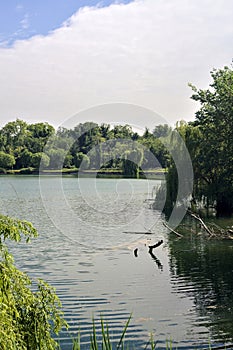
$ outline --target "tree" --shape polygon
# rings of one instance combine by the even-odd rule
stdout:
[[[141,146],[140,148],[136,148],[131,151],[129,150],[126,151],[122,160],[122,166],[123,174],[126,176],[130,177],[139,178],[139,167],[141,166],[143,159],[144,154],[143,149]]]
[[[129,125],[115,125],[112,131],[113,131],[114,138],[119,138],[123,139],[127,138],[131,138],[133,132],[132,131],[132,127]]]
[[[176,125],[176,128],[171,134],[162,140],[169,151],[169,164],[167,172],[165,176],[166,184],[161,185],[156,194],[154,206],[155,209],[159,209],[163,208],[163,211],[168,218],[172,220],[171,223],[176,224],[180,217],[180,214],[185,211],[191,199],[193,178],[191,161],[184,141],[185,139],[186,123],[182,121]],[[171,216],[172,213],[173,219]]]
[[[157,125],[153,131],[153,136],[157,138],[163,137],[167,137],[172,132],[172,128],[167,124],[161,124]]]
[[[17,159],[17,168],[25,168],[33,166],[33,153],[28,150],[29,149],[24,149],[19,155]]]
[[[41,168],[39,167],[46,168],[49,166],[50,160],[49,156],[47,154],[40,152],[32,154],[31,165],[33,167],[37,169]]]
[[[33,153],[38,153],[43,152],[45,146],[48,140],[54,135],[55,135],[55,129],[50,124],[46,123],[37,123],[35,124],[29,124],[27,127],[27,134],[25,138],[25,145],[28,150]]]
[[[8,251],[5,241],[10,239],[18,243],[25,236],[27,242],[33,237],[37,237],[37,232],[33,226],[28,222],[10,218],[6,216],[0,215],[0,321],[0,342],[2,350],[23,350],[32,349],[51,350],[59,348],[58,343],[52,338],[52,334],[57,334],[66,323],[62,318],[63,314],[60,309],[61,304],[55,293],[55,290],[42,280],[39,280],[37,284],[37,290],[33,292],[30,287],[32,282],[28,276],[15,267],[13,257]]]
[[[84,170],[88,169],[90,166],[90,157],[89,159],[88,155],[84,154],[81,152],[80,152],[76,154],[75,159],[75,165],[77,168],[81,168],[80,167]]]
[[[50,162],[49,166],[51,169],[55,169],[59,170],[63,168],[66,155],[67,152],[65,150],[61,149],[48,149],[47,151],[50,158]]]
[[[0,151],[0,168],[9,169],[11,169],[15,164],[15,160],[14,156],[13,156],[2,151]]]
[[[5,125],[2,129],[1,131],[2,139],[3,137],[5,143],[4,147],[6,152],[11,153],[13,152],[15,148],[21,147],[24,146],[26,133],[27,127],[27,123],[19,119],[15,120],[17,121],[10,122]]]
[[[195,130],[196,141],[191,133],[186,134],[186,138],[193,162],[195,179],[195,187],[194,196],[200,199],[204,195],[208,200],[209,204],[216,205],[217,215],[231,215],[233,211],[233,119],[233,68],[225,67],[218,70],[215,69],[211,72],[212,82],[209,89],[203,90],[199,90],[194,86],[190,84],[194,93],[191,98],[202,105],[196,114],[196,120],[192,125]]]
[[[161,167],[165,168],[168,166],[169,162],[169,154],[167,150],[162,141],[164,139],[160,139],[154,136],[153,134],[149,133],[148,129],[147,128],[143,136],[140,141],[145,147],[144,154],[143,168],[149,168],[151,169],[157,167]]]

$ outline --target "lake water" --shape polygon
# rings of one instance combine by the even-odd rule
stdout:
[[[71,340],[80,330],[83,349],[87,349],[93,315],[97,321],[101,314],[109,325],[111,337],[117,339],[131,313],[132,317],[127,333],[126,341],[136,349],[144,349],[151,332],[157,342],[157,349],[165,349],[167,340],[172,339],[173,345],[180,349],[195,349],[208,348],[209,341],[215,345],[233,343],[233,241],[208,241],[201,235],[187,234],[180,240],[163,226],[161,214],[151,209],[149,204],[154,186],[159,186],[159,180],[87,179],[50,177],[22,176],[18,177],[2,176],[0,180],[0,212],[6,214],[31,221],[38,230],[40,235],[28,245],[22,243],[11,245],[11,250],[15,257],[16,264],[33,278],[42,278],[55,287],[62,302],[65,317],[70,326],[69,331],[60,333],[60,343],[63,350],[71,349]],[[162,239],[165,243],[154,250],[155,257],[148,254],[148,246]],[[138,248],[138,257],[134,255],[134,248]],[[101,330],[97,322],[97,333]],[[152,234],[143,234],[151,230]]]

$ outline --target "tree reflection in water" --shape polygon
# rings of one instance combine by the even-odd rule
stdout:
[[[192,298],[200,321],[196,326],[204,326],[209,329],[211,336],[211,343],[228,342],[233,342],[233,242],[228,240],[208,240],[201,235],[188,234],[183,239],[177,239],[169,235],[169,242],[171,283],[176,292]]]

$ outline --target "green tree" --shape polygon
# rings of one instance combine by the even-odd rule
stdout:
[[[50,163],[50,159],[48,155],[44,153],[40,152],[32,154],[31,165],[33,167],[37,169],[39,169],[40,165],[42,168],[46,168],[48,167]]]
[[[204,195],[212,205],[216,204],[217,215],[231,215],[233,212],[233,120],[233,68],[225,67],[218,70],[215,69],[211,72],[212,82],[209,89],[203,90],[198,90],[195,86],[191,85],[193,92],[192,99],[199,102],[201,106],[196,115],[196,119],[192,126],[195,128],[196,142],[190,133],[186,137],[191,155],[193,160],[195,180],[195,190],[194,195],[198,200]]]
[[[46,122],[44,123],[42,123],[30,124],[27,129],[31,132],[32,137],[37,138],[41,138],[47,141],[51,136],[55,134],[55,130],[53,126],[52,126]]]
[[[6,153],[2,151],[0,151],[0,168],[9,169],[11,169],[15,164],[15,160],[14,156]]]
[[[2,129],[1,132],[1,137],[4,141],[4,148],[7,153],[13,153],[13,151],[17,148],[23,147],[25,143],[25,139],[27,132],[26,133],[27,127],[27,123],[22,120],[18,119],[15,121],[7,123]]]
[[[61,305],[59,300],[55,293],[55,290],[42,280],[38,280],[36,292],[31,290],[31,286],[32,282],[28,276],[15,267],[13,257],[8,251],[5,241],[10,240],[17,242],[21,241],[24,236],[27,242],[33,237],[37,237],[37,232],[32,224],[5,216],[0,215],[0,321],[0,342],[2,350],[25,350],[32,349],[51,350],[59,348],[58,344],[52,337],[53,334],[58,334],[62,326],[66,324],[62,318],[63,314],[60,309]]]
[[[63,167],[66,168],[72,168],[73,164],[74,166],[73,156],[69,153],[67,153],[65,158],[64,161]]]
[[[48,149],[48,155],[50,158],[50,162],[49,167],[52,169],[56,169],[58,170],[63,168],[66,155],[67,152],[65,150],[61,149]]]
[[[161,124],[157,125],[153,131],[153,136],[157,138],[163,137],[167,137],[172,132],[172,128],[167,124]]]
[[[83,170],[85,170],[89,168],[90,166],[90,157],[89,159],[88,155],[84,154],[81,152],[80,152],[76,154],[75,159],[75,165],[78,169],[81,166]]]
[[[143,168],[149,168],[151,169],[157,167],[161,167],[165,168],[168,166],[169,162],[170,159],[169,154],[163,142],[164,138],[158,138],[153,135],[154,134],[149,133],[148,129],[147,128],[143,136],[140,140],[140,144],[141,142],[143,144],[145,148],[144,153]]]
[[[33,153],[28,150],[29,149],[25,149],[18,155],[17,162],[17,168],[25,168],[33,166]]]
[[[124,155],[124,157],[122,160],[122,170],[124,175],[128,177],[139,178],[139,169],[142,163],[144,154],[143,149],[141,146],[140,148],[136,148],[130,151],[131,150],[127,150]]]

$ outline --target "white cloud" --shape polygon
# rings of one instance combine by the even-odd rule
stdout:
[[[28,40],[16,42],[12,48],[0,48],[0,72],[1,76],[0,93],[0,123],[19,117],[31,121],[46,120],[57,126],[68,117],[83,109],[102,103],[121,102],[138,104],[154,110],[163,115],[170,123],[182,118],[190,120],[197,105],[189,99],[191,92],[187,85],[188,81],[205,88],[209,82],[209,71],[214,67],[218,68],[231,63],[232,55],[233,29],[232,23],[233,13],[233,3],[228,0],[197,0],[192,2],[187,0],[141,0],[125,5],[114,5],[104,8],[83,8],[75,14],[60,28],[46,36],[35,36]],[[146,117],[142,122],[149,126],[151,122]]]
[[[20,21],[21,27],[24,31],[25,30],[29,28],[30,26],[29,18],[29,14],[27,13],[25,13],[23,19]]]

